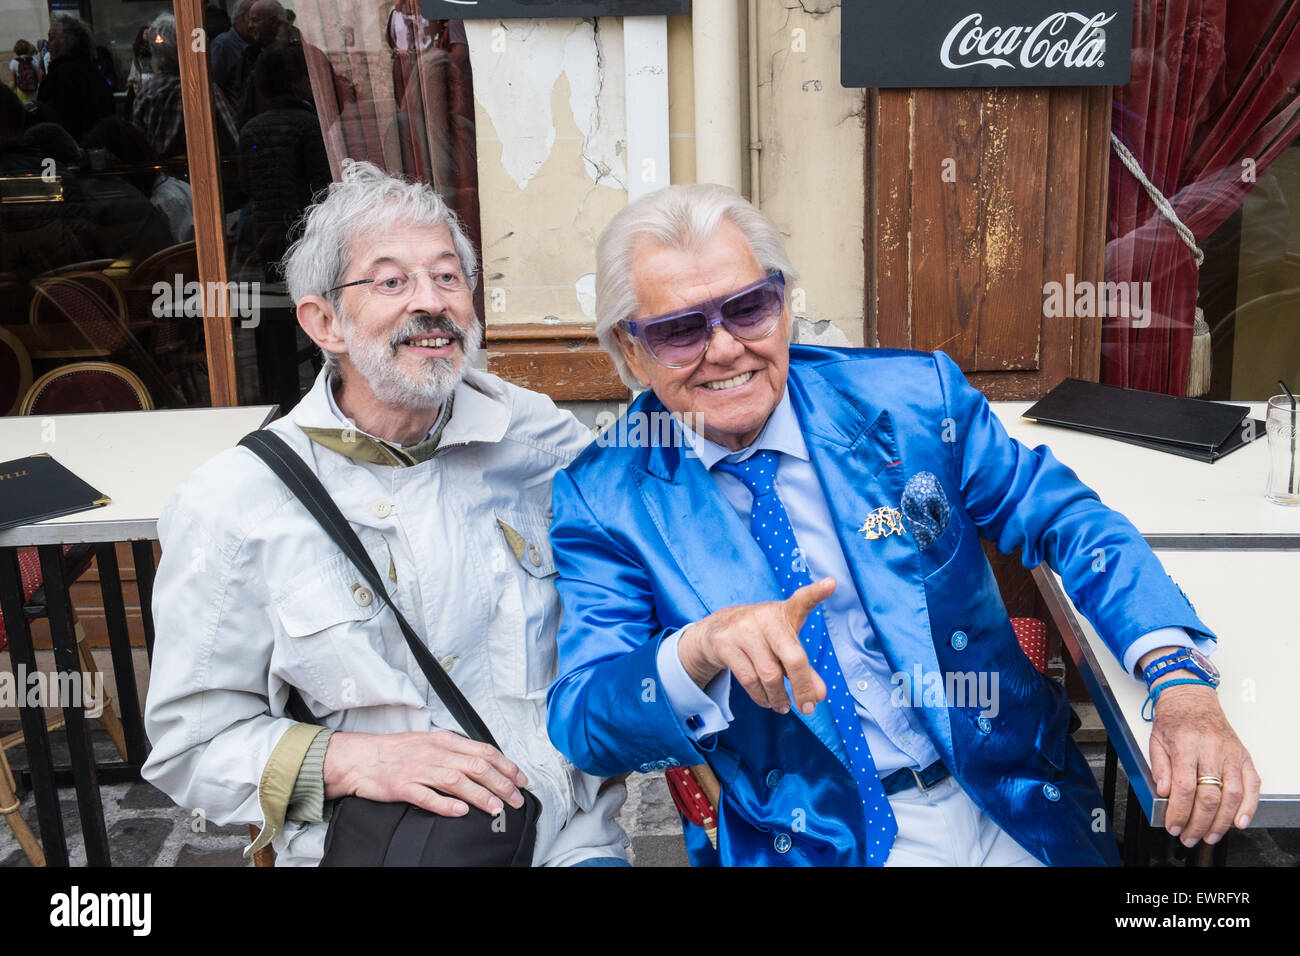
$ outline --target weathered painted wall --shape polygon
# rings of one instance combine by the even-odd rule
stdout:
[[[626,201],[624,65],[622,23],[618,18],[466,22],[474,75],[487,323],[584,322],[594,319],[594,244],[599,231]]]
[[[467,21],[474,70],[488,323],[581,322],[593,319],[591,294],[595,239],[609,218],[627,202],[626,113],[621,20]],[[806,0],[793,9],[765,0],[758,4],[761,206],[782,230],[801,277],[794,299],[799,339],[845,345],[862,343],[864,185],[864,91],[843,89],[839,83],[839,2]],[[668,19],[669,127],[672,183],[694,180],[692,45],[689,16]]]
[[[780,227],[800,279],[791,303],[800,321],[795,332],[799,341],[861,346],[864,301],[864,90],[845,90],[840,84],[840,3],[829,0],[803,0],[794,6],[760,0],[758,26],[761,208]]]

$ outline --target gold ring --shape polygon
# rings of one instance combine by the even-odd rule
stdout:
[[[1211,775],[1204,775],[1197,778],[1197,785],[1211,785],[1219,787],[1221,790],[1223,787],[1223,781],[1220,777]]]

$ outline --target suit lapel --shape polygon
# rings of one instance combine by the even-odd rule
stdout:
[[[926,673],[940,673],[931,633],[928,605],[919,553],[910,534],[894,534],[870,540],[858,532],[868,514],[880,507],[899,507],[906,474],[889,410],[851,399],[827,383],[814,369],[792,365],[789,379],[792,404],[801,425],[813,467],[819,477],[835,526],[835,531],[875,637],[894,671],[909,673],[918,662]],[[934,742],[943,749],[950,748],[951,732],[946,709],[940,709],[937,730],[949,743]]]

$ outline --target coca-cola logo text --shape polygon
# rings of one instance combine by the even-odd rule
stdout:
[[[947,35],[941,51],[941,60],[944,66],[952,70],[981,65],[1016,68],[1017,64],[1025,68],[1048,67],[1090,68],[1103,66],[1106,49],[1104,27],[1114,19],[1115,14],[1098,13],[1090,17],[1077,12],[1059,12],[1044,18],[1037,26],[983,26],[983,14],[970,14],[958,22]],[[1078,27],[1071,37],[1069,31],[1073,25]]]

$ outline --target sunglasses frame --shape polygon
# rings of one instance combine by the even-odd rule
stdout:
[[[760,341],[771,335],[780,323],[780,315],[768,331],[760,335],[748,337],[737,333],[722,313],[722,309],[728,302],[768,286],[774,287],[784,309],[785,277],[780,269],[771,272],[753,284],[681,310],[636,320],[620,320],[619,327],[635,338],[655,361],[666,367],[676,369],[688,367],[698,361],[707,351],[714,330],[721,325],[734,337],[741,341],[751,342]],[[649,344],[646,334],[649,327],[662,322],[674,320],[696,313],[703,314],[706,320],[706,332],[700,351],[684,363],[670,363],[660,358]]]

